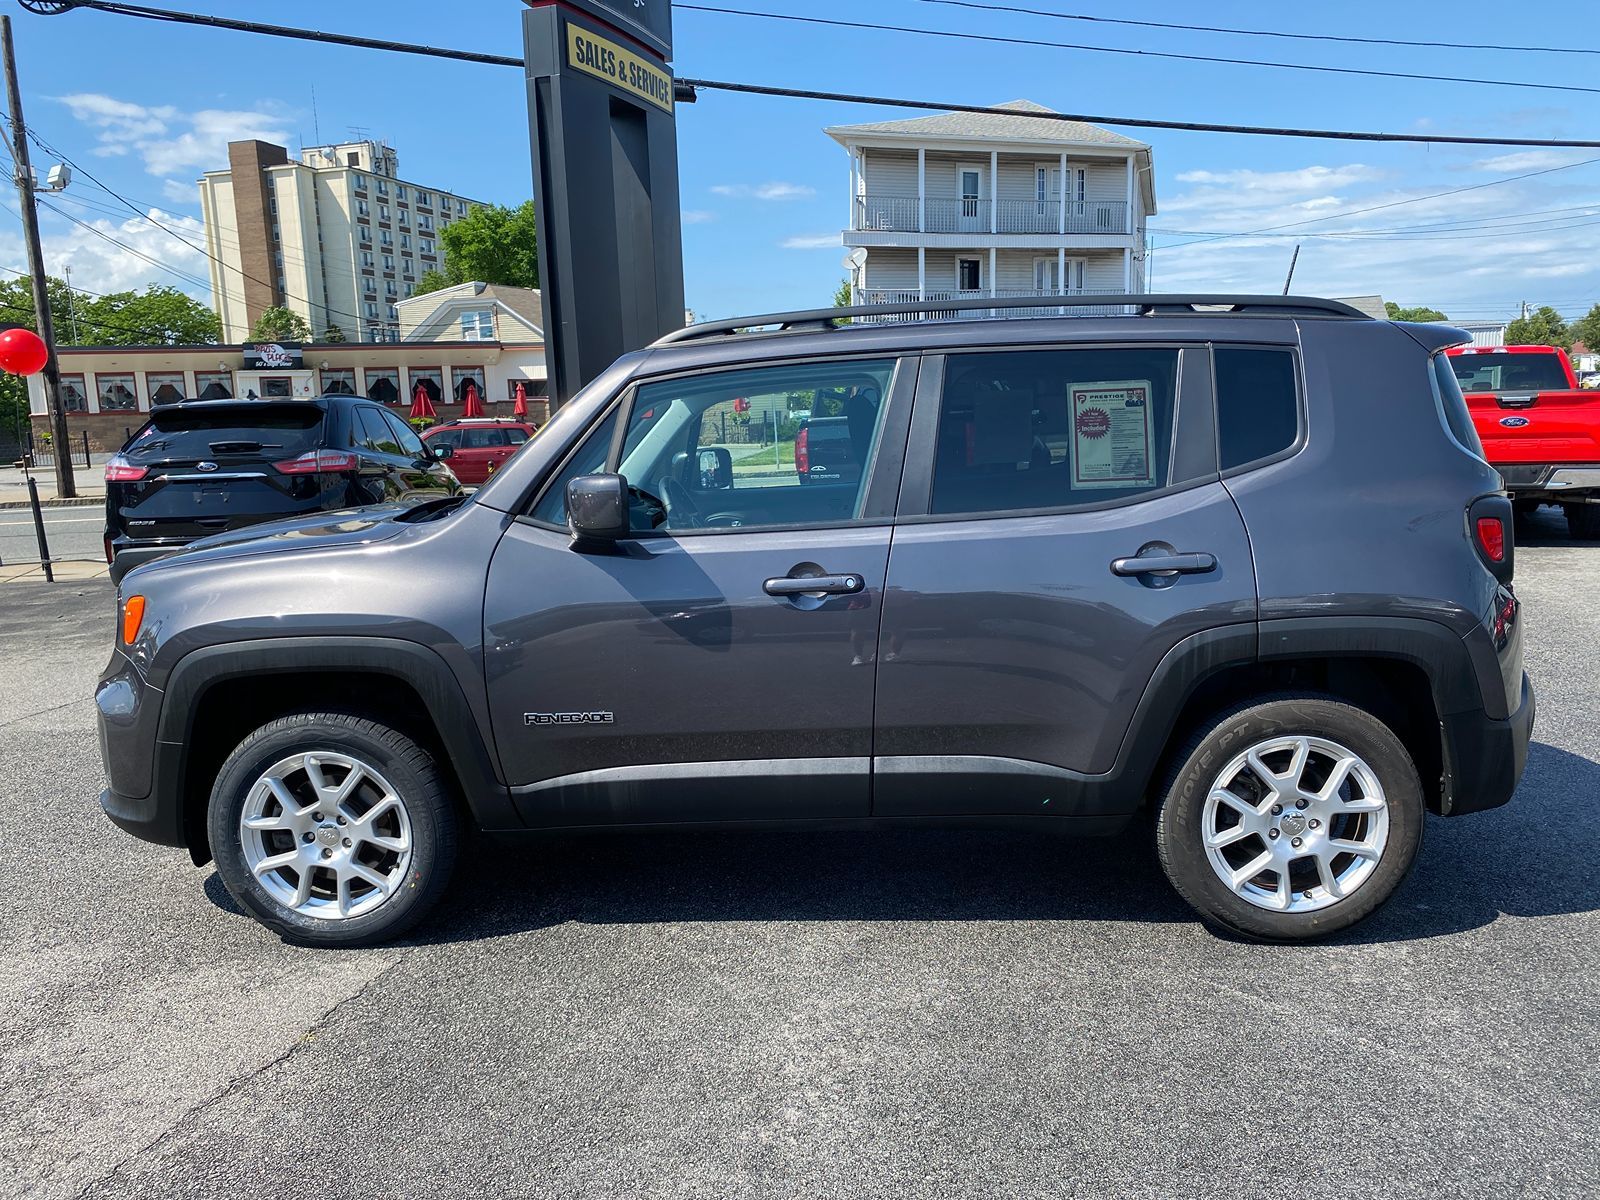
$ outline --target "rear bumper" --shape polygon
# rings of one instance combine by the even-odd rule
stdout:
[[[1600,464],[1512,464],[1496,465],[1508,491],[1517,499],[1536,499],[1550,501],[1600,499]]]
[[[135,567],[184,549],[190,543],[184,542],[169,542],[154,545],[122,544],[113,543],[113,557],[109,567],[109,576],[114,584],[119,584],[124,576]]]
[[[1442,805],[1444,814],[1453,816],[1498,807],[1509,801],[1525,769],[1536,712],[1536,697],[1528,677],[1523,673],[1519,706],[1505,720],[1492,719],[1481,711],[1450,714],[1442,719],[1447,776]]]

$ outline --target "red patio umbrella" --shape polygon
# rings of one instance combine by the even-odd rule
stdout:
[[[518,418],[524,419],[528,416],[526,388],[524,382],[518,381],[515,387],[514,398],[514,415]]]
[[[468,379],[463,388],[463,418],[480,418],[484,416],[484,410],[475,380]]]
[[[437,414],[422,382],[418,381],[414,388],[413,395],[413,403],[410,413],[411,418],[436,418]]]

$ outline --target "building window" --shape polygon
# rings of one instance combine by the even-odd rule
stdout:
[[[398,320],[398,313],[396,308],[393,304],[389,305],[387,310],[389,320],[393,322]]]
[[[380,230],[380,240],[382,245],[387,246],[393,246],[393,241],[392,234],[388,229]]]
[[[385,271],[392,272],[395,268],[395,261],[393,256],[389,254],[384,254],[383,261]]]
[[[411,241],[409,233],[401,233],[400,246],[402,250],[407,250],[411,248]]]
[[[382,368],[368,367],[365,371],[367,397],[376,402],[388,405],[400,404],[403,398],[400,391],[398,370],[393,368]]]
[[[60,389],[65,409],[70,412],[88,412],[88,402],[84,376],[80,374],[60,374]]]
[[[419,190],[417,194],[416,203],[422,206],[430,206],[432,202],[430,192]]]
[[[387,182],[381,178],[376,181],[376,189],[379,195],[388,195],[388,189]]]
[[[415,391],[420,385],[434,406],[443,402],[442,381],[442,370],[437,367],[408,367],[408,398],[414,398]]]
[[[196,371],[195,376],[197,400],[233,399],[232,373],[227,371],[210,372]]]
[[[274,194],[269,200],[269,209],[272,215],[276,216],[278,212],[277,200]]]
[[[370,216],[370,210],[368,202],[364,200],[358,200],[356,206],[358,216],[365,217]]]
[[[435,252],[435,242],[430,238],[421,238],[419,244],[420,252],[425,255],[433,255]]]
[[[372,253],[369,249],[368,251],[362,251],[360,258],[362,267],[368,269],[374,268],[374,258]]]
[[[517,387],[520,383],[524,388],[524,396],[530,399],[548,396],[548,381],[543,379],[517,378],[513,377],[507,380],[507,400],[515,400]]]
[[[273,240],[276,241],[281,241],[281,231],[279,225],[274,221],[271,227]]]
[[[480,365],[470,367],[456,367],[452,369],[452,379],[454,400],[458,403],[464,403],[468,386],[472,386],[480,400],[486,399],[484,370]]]
[[[396,282],[392,279],[386,279],[384,288],[386,296],[394,297],[397,293],[397,289]]]
[[[353,368],[332,368],[320,370],[322,394],[356,395],[355,384],[355,372]]]
[[[426,232],[431,232],[433,226],[431,217],[425,214],[419,214],[417,221],[419,231]]]
[[[100,411],[134,411],[138,408],[135,386],[135,377],[131,374],[97,374],[95,377]]]
[[[365,302],[365,316],[370,320],[376,320],[378,316],[378,311],[376,303],[372,301]]]
[[[402,257],[402,271],[405,276],[410,277],[414,272],[413,258],[408,257]]]
[[[379,209],[379,217],[380,221],[390,221],[390,207],[386,204],[380,204]]]
[[[396,190],[396,196],[398,201],[403,202],[407,201],[407,186],[403,184],[398,184]]]
[[[367,186],[367,181],[363,175],[357,174],[353,176],[353,185],[356,191],[365,191]],[[352,154],[348,157],[351,165],[358,161],[357,156]]]
[[[285,376],[265,376],[260,379],[263,398],[288,398],[293,396],[292,378]],[[246,398],[254,398],[252,395]]]
[[[174,373],[146,373],[146,387],[152,406],[176,402],[185,399],[185,379],[182,372]]]
[[[494,341],[493,314],[491,309],[463,311],[460,316],[461,338],[465,341]]]
[[[462,198],[457,198],[455,202],[456,211],[458,215],[464,215],[467,210],[466,202]]]
[[[414,293],[414,285],[411,283],[406,283],[403,288],[403,293],[405,297],[410,298]]]

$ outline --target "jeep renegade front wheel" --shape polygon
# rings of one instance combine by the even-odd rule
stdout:
[[[254,916],[292,942],[329,947],[372,944],[398,935],[419,921],[444,889],[455,856],[455,812],[431,755],[406,735],[384,725],[344,713],[302,713],[276,719],[252,733],[229,755],[214,784],[209,811],[209,839],[219,874],[232,896]]]
[[[1273,940],[1299,940],[1327,935],[1361,921],[1387,900],[1409,870],[1420,843],[1425,808],[1417,772],[1406,749],[1390,729],[1369,712],[1330,698],[1286,695],[1229,712],[1198,734],[1169,780],[1158,817],[1157,838],[1160,859],[1173,886],[1207,920],[1248,936]]]

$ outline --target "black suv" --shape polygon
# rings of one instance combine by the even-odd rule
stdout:
[[[390,502],[409,504],[459,493],[460,485],[443,461],[451,452],[448,447],[428,448],[402,418],[378,405],[349,395],[329,395],[309,400],[186,401],[159,407],[105,467],[107,514],[105,549],[113,580],[120,580],[132,567],[209,536],[284,517]]]
[[[290,940],[345,946],[393,936],[419,918],[445,888],[463,825],[495,832],[612,825],[1010,823],[1041,831],[1110,831],[1151,810],[1156,848],[1173,884],[1207,921],[1260,939],[1305,939],[1347,927],[1383,904],[1413,864],[1427,812],[1457,816],[1506,803],[1523,769],[1536,705],[1523,668],[1509,501],[1480,448],[1443,349],[1468,340],[1458,329],[1373,320],[1338,302],[1284,297],[1126,296],[1127,316],[1001,318],[904,320],[906,307],[786,314],[689,328],[620,360],[562,408],[541,434],[475,495],[394,512],[313,516],[229,536],[137,569],[122,580],[117,644],[97,692],[108,814],[128,831],[211,860],[238,902]],[[788,395],[842,386],[877,389],[859,479],[800,484],[794,474],[744,475],[704,466],[726,454],[715,415],[738,397]]]

